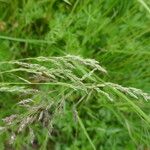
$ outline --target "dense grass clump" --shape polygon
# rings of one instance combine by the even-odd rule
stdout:
[[[12,0],[0,0],[0,149],[44,149],[52,150],[67,149],[76,150],[81,149],[85,150],[98,149],[112,149],[116,150],[125,149],[130,150],[139,149],[141,150],[150,149],[150,105],[149,101],[150,83],[150,61],[149,57],[150,53],[150,2],[145,0]]]

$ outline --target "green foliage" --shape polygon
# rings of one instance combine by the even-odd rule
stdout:
[[[4,132],[0,136],[0,149],[7,149],[71,149],[76,150],[81,149],[85,150],[98,149],[133,149],[149,149],[150,115],[149,95],[145,93],[150,91],[150,61],[149,57],[150,53],[150,2],[145,0],[42,0],[0,0],[0,119],[0,130]],[[19,127],[25,124],[23,131],[18,133]],[[9,126],[8,120],[14,122]],[[107,69],[107,74],[105,69],[101,65]],[[97,61],[101,62],[100,66]],[[23,123],[27,121],[29,124]]]

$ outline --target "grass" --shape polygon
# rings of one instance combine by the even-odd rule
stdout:
[[[0,108],[0,129],[2,133],[0,136],[0,145],[1,149],[58,149],[74,149],[72,150],[84,149],[88,150],[95,149],[125,149],[150,149],[150,121],[149,117],[150,113],[149,93],[150,89],[150,40],[149,36],[150,14],[150,2],[145,0],[100,0],[82,0],[37,0],[13,0],[0,0]]]

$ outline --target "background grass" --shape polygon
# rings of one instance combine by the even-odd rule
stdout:
[[[132,86],[148,92],[150,91],[150,30],[150,1],[138,0],[53,0],[0,0],[0,61],[11,60],[30,57],[45,56],[60,56],[68,54],[78,55],[87,58],[93,58],[99,61],[101,65],[105,67],[108,71],[108,75],[104,76],[102,80],[111,81],[126,86]],[[55,149],[92,149],[90,144],[87,141],[86,132],[88,132],[93,142],[97,149],[126,149],[149,149],[150,141],[148,134],[149,134],[149,127],[139,119],[137,115],[130,114],[130,108],[127,109],[125,114],[120,110],[122,105],[129,105],[119,102],[114,105],[104,101],[94,103],[88,103],[79,110],[80,115],[82,119],[79,118],[80,128],[72,119],[72,112],[68,103],[66,106],[65,111],[66,115],[61,122],[57,121],[57,128],[62,130],[52,137],[49,145],[55,145]],[[4,117],[9,115],[13,112],[12,107],[17,101],[14,96],[7,94],[4,96],[0,93],[0,117]],[[47,133],[46,129],[41,131],[37,128],[37,134],[39,143],[44,148],[45,134]],[[149,103],[140,102],[142,108],[149,116]],[[72,133],[78,126],[78,131],[82,130],[75,139]],[[19,137],[15,145],[19,149],[20,143],[24,142]],[[3,141],[1,143],[2,147],[6,146]],[[7,137],[7,135],[2,135],[1,139],[5,138],[3,136]],[[84,126],[86,126],[87,130],[84,130]],[[29,138],[24,135],[25,139]],[[124,129],[124,123],[126,127]]]

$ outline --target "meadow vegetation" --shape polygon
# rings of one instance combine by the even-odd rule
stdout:
[[[0,0],[0,149],[9,150],[37,149],[44,150],[111,150],[118,150],[122,149],[133,150],[150,150],[150,53],[150,1],[138,0],[19,0]]]

